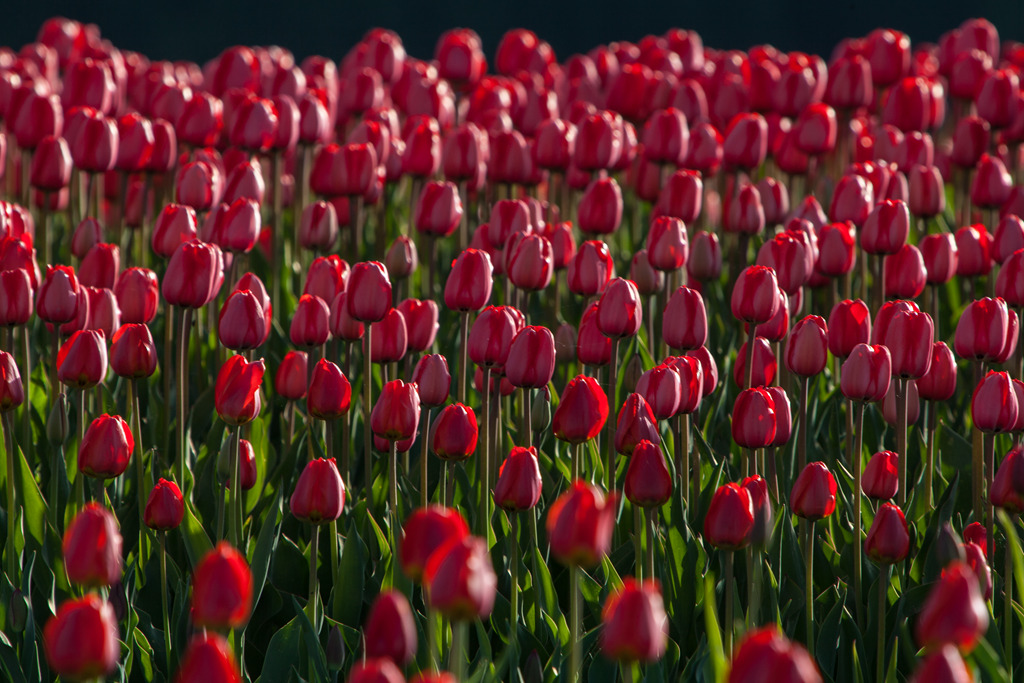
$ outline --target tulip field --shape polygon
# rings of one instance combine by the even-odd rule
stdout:
[[[334,55],[297,58],[285,47],[228,47],[207,63],[159,61],[116,47],[94,26],[54,17],[21,49],[0,48],[0,681],[350,683],[1007,682],[1024,680],[1024,558],[1020,538],[1024,491],[1024,47],[975,18],[924,44],[888,27],[846,39],[822,56],[759,45],[744,51],[705,47],[696,31],[676,29],[566,57],[528,29],[511,29],[493,46],[465,27],[439,35],[434,55],[409,56],[396,32],[375,28]]]

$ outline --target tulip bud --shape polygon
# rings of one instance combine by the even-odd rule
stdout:
[[[347,285],[347,311],[353,319],[363,322],[376,322],[382,320],[391,306],[391,285],[386,269],[378,262],[361,262],[352,266]]]
[[[24,390],[19,370],[12,355],[4,351],[0,351],[0,413],[6,413],[20,406],[24,401]]]
[[[457,511],[436,505],[418,509],[411,514],[405,524],[399,550],[399,556],[403,571],[417,584],[423,580],[423,574],[428,560],[436,550],[454,540],[460,540],[468,536],[469,532],[465,521]]]
[[[198,627],[225,630],[243,627],[249,619],[252,607],[253,591],[253,580],[251,571],[243,555],[226,542],[222,541],[200,560],[193,573],[193,590],[191,602],[191,614],[193,623]]]
[[[954,645],[964,652],[970,652],[988,628],[989,616],[974,573],[965,563],[955,562],[944,569],[942,575],[932,588],[916,623],[915,636],[917,643],[930,651],[948,644]]]
[[[986,297],[970,303],[958,320],[954,342],[954,348],[958,356],[974,360],[992,362],[998,358],[1006,344],[1009,327],[1009,312],[1005,301]]]
[[[120,644],[116,617],[112,606],[95,594],[91,593],[82,598],[65,601],[59,608],[56,615],[45,624],[43,635],[46,657],[52,672],[67,680],[87,680],[112,674],[116,667],[120,653]]]
[[[434,422],[430,436],[432,449],[437,456],[446,461],[462,461],[471,456],[475,451],[478,438],[478,428],[474,411],[469,407],[456,402],[445,407]]]
[[[491,260],[487,253],[473,248],[469,248],[460,253],[452,265],[452,269],[446,282],[444,299],[446,307],[450,309],[465,312],[473,310],[478,311],[482,309],[490,298],[492,285],[492,273]]]
[[[1000,433],[1012,430],[1016,424],[1019,410],[1017,398],[1008,373],[1004,372],[989,371],[977,386],[972,396],[971,407],[972,421],[979,430],[989,433]]]
[[[531,509],[539,502],[542,483],[536,448],[532,447],[527,448],[521,447],[514,447],[508,456],[500,466],[493,495],[496,506],[510,512],[518,512]]]
[[[733,289],[731,303],[733,315],[741,321],[757,324],[767,322],[775,316],[779,306],[778,283],[775,273],[772,269],[762,266],[750,266],[740,273]]]
[[[90,503],[77,514],[65,531],[62,549],[69,580],[86,587],[96,587],[109,586],[120,579],[122,571],[122,539],[115,516],[106,508],[96,503]]]
[[[609,551],[618,495],[614,491],[606,497],[601,491],[581,481],[576,481],[569,490],[557,499],[549,509],[546,524],[552,554],[563,564],[587,567],[597,564]]]
[[[415,655],[417,646],[416,628],[412,612],[407,599],[400,593],[393,591],[384,591],[378,595],[372,606],[364,628],[365,656],[372,659],[386,658],[401,666],[407,665]]]
[[[614,272],[614,264],[608,247],[605,243],[597,241],[587,241],[582,244],[574,257],[569,263],[567,270],[567,283],[570,291],[580,296],[587,297],[602,293],[612,279]]]
[[[225,683],[240,683],[242,679],[237,664],[226,639],[217,633],[205,631],[194,636],[185,651],[174,683],[186,683],[192,681],[221,681]]]
[[[76,331],[59,349],[57,359],[57,375],[59,380],[67,386],[81,389],[93,387],[103,380],[107,371],[107,349],[103,333],[98,330]]]
[[[307,365],[307,353],[300,351],[289,351],[285,356],[275,375],[274,386],[275,392],[288,400],[298,400],[306,397],[308,372]]]
[[[774,523],[774,514],[771,501],[769,497],[768,486],[764,478],[756,474],[742,480],[741,487],[749,493],[753,507],[753,524],[749,537],[750,544],[759,548],[764,548],[770,540]]]
[[[179,527],[184,515],[184,506],[182,493],[177,485],[172,481],[160,478],[152,490],[145,506],[144,519],[146,526],[156,531],[166,531]]]
[[[882,400],[889,386],[891,375],[891,357],[888,349],[881,345],[870,346],[862,343],[853,348],[847,361],[843,363],[840,381],[842,393],[850,400],[873,402]]]
[[[621,278],[616,278],[610,282],[599,300],[597,312],[597,325],[603,335],[613,338],[629,337],[635,335],[641,326],[643,318],[643,311],[636,285],[632,281]]]
[[[415,384],[406,383],[401,380],[393,380],[385,384],[370,416],[370,426],[375,435],[390,441],[401,441],[415,436],[420,414],[420,403]]]
[[[334,420],[343,416],[349,410],[351,397],[351,387],[348,380],[337,365],[325,359],[321,359],[314,369],[307,396],[307,409],[310,415],[321,420]]]
[[[672,488],[672,476],[668,469],[660,446],[645,439],[638,443],[630,456],[624,484],[626,497],[635,505],[642,507],[661,507],[671,498]]]
[[[345,487],[333,458],[319,458],[308,462],[297,481],[289,503],[292,514],[298,519],[318,525],[336,520],[342,513],[345,501]]]
[[[882,565],[895,564],[906,558],[909,552],[909,534],[907,524],[902,510],[891,503],[884,503],[879,507],[865,541],[864,550],[868,557],[877,563]]]
[[[807,465],[795,481],[790,496],[790,507],[796,515],[802,518],[814,521],[830,516],[835,510],[837,485],[834,477],[823,462],[814,462]]]
[[[100,479],[114,479],[126,470],[134,448],[134,439],[127,423],[121,417],[104,414],[94,420],[86,431],[78,452],[78,467],[80,472],[89,476]]]
[[[776,429],[776,418],[774,408],[774,402],[768,391],[762,388],[755,388],[742,390],[737,397],[733,410],[732,431],[733,440],[743,448],[763,448],[771,445],[775,437]]]
[[[553,416],[553,432],[557,438],[576,444],[588,441],[599,434],[608,416],[608,402],[604,391],[594,378],[579,375],[569,382],[561,396],[559,404]]]
[[[414,371],[412,381],[416,385],[421,404],[428,407],[436,407],[444,404],[449,393],[451,380],[447,363],[445,357],[439,354],[429,354],[422,357],[418,362]]]
[[[788,681],[804,683],[821,683],[822,679],[814,660],[800,644],[790,642],[779,630],[777,626],[772,625],[758,630],[748,632],[735,650],[728,679],[729,683],[741,683],[758,680],[771,681]]]
[[[656,580],[648,580],[641,583],[628,576],[624,581],[622,587],[607,598],[602,615],[601,647],[604,654],[610,659],[623,662],[654,662],[662,657],[666,649],[668,633],[668,619],[665,612],[660,587]]]
[[[714,547],[732,551],[739,550],[747,546],[754,521],[754,513],[752,500],[749,491],[735,483],[729,483],[718,488],[712,498],[704,523],[704,537]]]
[[[467,620],[489,616],[492,610],[497,586],[497,581],[485,541],[471,536],[466,536],[459,540],[450,541],[430,556],[424,574],[424,583],[429,605],[452,620]]]
[[[785,362],[788,369],[795,374],[806,378],[814,376],[823,370],[827,362],[827,352],[828,334],[824,319],[819,316],[808,316],[794,326],[786,343],[785,352]]]
[[[261,409],[260,385],[265,371],[265,366],[262,360],[250,363],[243,356],[234,355],[220,368],[215,388],[215,407],[218,414],[226,423],[236,426],[248,423],[257,417]]]

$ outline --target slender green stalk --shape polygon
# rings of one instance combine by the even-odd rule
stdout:
[[[363,409],[364,453],[364,495],[368,502],[372,499],[372,462],[371,457],[373,445],[370,424],[370,417],[372,409],[372,374],[371,351],[371,335],[372,325],[368,324],[365,327],[363,342],[363,364],[364,386]]]
[[[172,641],[170,628],[168,592],[166,550],[166,531],[160,531],[158,535],[159,539],[160,561],[161,592],[162,608],[163,630],[165,644],[166,666],[166,671],[172,671]]]
[[[483,426],[480,453],[478,459],[480,466],[480,472],[477,483],[477,489],[479,509],[478,534],[486,537],[490,521],[489,509],[490,505],[490,497],[488,493],[490,478],[490,463],[489,450],[491,394],[489,388],[491,373],[489,366],[483,369],[483,397],[482,418]]]
[[[1013,623],[1014,619],[1013,600],[1013,554],[1008,543],[1004,553],[1004,608],[1003,612],[1004,630],[1004,652],[1006,668],[1009,674],[1009,680],[1013,681]],[[1018,515],[1014,514],[1011,518],[1011,524],[1016,527]]]
[[[885,680],[886,619],[887,591],[889,582],[890,570],[888,566],[884,566],[880,570],[877,600],[877,611],[878,615],[877,634],[876,669],[876,682],[881,683]]]
[[[451,648],[449,652],[449,670],[454,674],[456,682],[465,680],[467,635],[467,622],[459,620],[452,623],[452,641]]]
[[[515,512],[511,516],[511,529],[509,537],[508,557],[510,565],[511,582],[510,599],[510,638],[509,642],[513,642],[517,635],[519,619],[519,554],[518,547],[519,513]]]
[[[436,633],[438,614],[428,606],[426,608],[426,635],[428,655],[428,671],[435,672],[438,670],[439,656],[437,649],[437,637]]]
[[[745,381],[744,388],[751,388],[753,385],[753,376],[754,354],[756,335],[756,325],[750,324],[748,333],[746,355]]]
[[[182,311],[182,320],[181,333],[179,338],[178,385],[177,399],[178,407],[178,422],[177,426],[178,436],[179,455],[177,464],[178,470],[178,482],[184,492],[186,488],[185,475],[187,467],[188,448],[185,425],[188,387],[188,352],[193,310],[185,307]],[[190,495],[190,491],[185,495]]]
[[[614,468],[615,460],[615,420],[607,419],[605,425],[606,452],[605,459],[604,488],[611,491],[615,486],[615,472]],[[610,382],[609,398],[613,413],[617,412],[618,408],[616,388],[617,388],[618,368],[617,358],[619,346],[619,338],[612,338],[611,343]]]
[[[421,507],[425,507],[429,504],[428,475],[428,444],[433,413],[433,409],[427,409],[425,419],[425,428],[421,437],[421,470],[420,474],[421,502]]]
[[[319,525],[314,524],[312,528],[312,534],[310,544],[309,571],[309,598],[307,607],[310,620],[315,632],[317,629],[317,613],[316,608],[318,592],[317,577],[318,549]]]
[[[925,475],[925,488],[927,509],[932,509],[933,505],[933,472],[935,465],[935,441],[937,424],[938,402],[926,401],[928,415],[927,420],[927,441]]]
[[[725,600],[722,621],[724,651],[727,657],[731,657],[733,641],[734,620],[733,619],[733,607],[734,555],[733,551],[725,551],[724,563],[725,567],[724,577],[725,583]]]
[[[862,543],[861,539],[862,521],[862,487],[863,469],[862,465],[863,435],[863,420],[865,408],[865,403],[857,402],[854,409],[855,413],[855,425],[853,443],[854,496],[853,503],[854,541],[853,545],[854,561],[854,596],[856,608],[857,622],[863,633],[865,609],[862,599]]]
[[[570,595],[570,654],[569,683],[576,683],[581,680],[581,667],[582,661],[580,613],[579,569],[575,564],[569,567]]]
[[[995,470],[994,461],[994,443],[995,435],[991,433],[985,433],[983,439],[986,467],[986,495],[987,507],[986,516],[987,548],[990,566],[994,563],[995,555],[994,516],[994,507],[991,494],[993,478]]]
[[[677,455],[677,466],[679,481],[678,485],[682,501],[685,506],[688,496],[690,472],[690,414],[681,414],[679,417],[679,437],[677,440],[679,444]]]
[[[804,552],[805,572],[806,629],[806,642],[808,651],[814,655],[814,619],[813,614],[814,608],[813,573],[813,554],[815,526],[814,521],[804,520],[803,524],[807,531],[805,538]]]
[[[807,455],[809,436],[809,427],[808,420],[809,408],[808,404],[809,396],[809,388],[810,378],[802,378],[800,385],[801,395],[799,407],[799,414],[798,421],[800,432],[797,444],[797,472],[790,475],[795,479],[804,468],[807,462]]]
[[[905,506],[906,497],[907,473],[907,379],[901,378],[896,378],[895,396],[897,412],[897,448],[899,457],[898,488],[897,496],[898,504],[901,508]]]
[[[523,422],[524,440],[525,446],[529,448],[533,445],[532,422],[532,389],[528,387],[523,389]]]
[[[139,512],[139,551],[141,556],[144,548],[147,534],[147,527],[144,521],[146,498],[148,489],[145,472],[145,451],[143,445],[141,429],[141,417],[137,389],[137,380],[131,378],[127,384],[127,407],[130,412],[130,419],[132,428],[135,433],[135,443],[136,449],[135,462],[137,497]]]
[[[241,514],[240,510],[241,502],[240,445],[240,427],[235,427],[232,434],[231,459],[231,483],[229,491],[229,537],[229,541],[235,548],[240,548],[241,530]]]
[[[458,399],[459,403],[465,404],[466,400],[467,375],[468,371],[468,346],[469,324],[469,312],[464,311],[460,315],[460,355],[459,376]]]
[[[6,550],[8,578],[15,586],[19,585],[18,574],[19,564],[16,551],[15,537],[18,512],[14,466],[15,453],[14,432],[9,412],[3,414],[2,429],[6,447],[7,505],[7,546]]]
[[[648,578],[655,579],[654,561],[655,547],[655,516],[657,508],[648,508],[645,510],[646,522],[646,533],[647,537],[646,548],[646,574]]]
[[[23,422],[22,435],[22,450],[29,462],[33,461],[35,446],[32,442],[31,418],[32,374],[32,366],[30,334],[27,324],[21,327],[23,346],[23,365],[21,366],[24,371],[22,378],[26,400],[22,409]],[[63,443],[59,447],[63,449]]]
[[[397,482],[397,441],[393,440],[389,442],[389,504],[391,519],[391,525],[393,530],[398,528],[398,505]]]

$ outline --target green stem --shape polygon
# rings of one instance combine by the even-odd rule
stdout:
[[[806,530],[804,550],[805,574],[806,629],[806,642],[808,651],[814,656],[814,618],[813,563],[814,529],[815,525],[813,521],[805,520],[803,524]]]
[[[690,471],[690,414],[681,414],[679,417],[679,449],[677,455],[677,466],[679,482],[678,486],[683,504],[686,504],[688,495]]]
[[[1004,552],[1004,609],[1003,613],[1004,627],[1004,654],[1006,658],[1006,667],[1009,674],[1009,680],[1013,681],[1013,623],[1014,619],[1013,608],[1013,554],[1008,543]],[[1016,514],[1011,517],[1011,524],[1016,527],[1017,521]]]
[[[513,642],[517,635],[519,616],[519,554],[518,549],[519,513],[511,513],[511,529],[509,537],[509,550],[508,557],[510,565],[511,580],[510,601],[510,638],[509,642]]]
[[[928,429],[926,454],[925,483],[926,502],[928,510],[933,508],[933,469],[935,465],[935,440],[937,424],[938,402],[927,402],[928,416],[927,430]]]
[[[232,446],[231,465],[232,477],[229,492],[229,541],[235,548],[240,548],[241,530],[241,514],[240,509],[241,505],[240,442],[240,428],[235,426],[232,436],[233,442]]]
[[[524,442],[527,448],[533,446],[532,421],[532,388],[527,387],[523,389],[523,416]]]
[[[634,566],[635,575],[638,580],[642,580],[644,571],[643,562],[644,555],[642,539],[644,523],[643,520],[643,509],[638,506],[634,506],[634,553],[635,557]]]
[[[570,595],[570,656],[569,683],[576,683],[580,680],[582,656],[581,645],[580,610],[579,569],[575,564],[569,567]]]
[[[897,412],[897,447],[899,459],[898,484],[897,501],[900,508],[905,507],[907,479],[907,380],[903,378],[896,378],[895,396]]]
[[[392,530],[397,530],[399,521],[398,514],[397,475],[397,441],[393,440],[389,442],[389,504]]]
[[[606,434],[606,447],[604,483],[605,490],[612,490],[615,486],[616,480],[614,467],[615,461],[615,419],[608,419],[605,424]],[[618,406],[616,393],[618,369],[617,357],[619,346],[619,338],[612,338],[611,343],[610,382],[609,398],[613,416],[617,412]]]
[[[724,651],[727,657],[731,657],[733,641],[733,585],[734,569],[733,565],[734,559],[732,551],[725,551],[724,563],[725,565],[724,577],[725,583],[725,598],[722,622]]]
[[[136,454],[135,468],[136,474],[137,497],[139,512],[139,530],[140,556],[144,550],[147,533],[144,518],[146,499],[148,488],[145,479],[145,472],[144,451],[141,430],[141,417],[137,389],[137,380],[131,378],[127,384],[127,407],[130,412],[130,419],[135,436]]]
[[[428,444],[433,412],[432,408],[426,411],[425,424],[425,428],[421,436],[421,474],[420,478],[421,498],[421,506],[426,508],[429,503],[428,476]]]
[[[466,656],[467,625],[465,621],[458,620],[452,623],[452,641],[451,648],[449,652],[449,669],[455,676],[455,681],[461,681],[465,680]]]
[[[363,410],[364,452],[364,494],[368,503],[372,500],[372,453],[373,443],[370,422],[370,418],[372,410],[372,373],[371,350],[371,324],[366,324],[364,328],[363,349],[363,363],[364,387]]]
[[[752,388],[753,382],[754,351],[756,336],[756,324],[749,324],[749,329],[747,341],[746,357],[745,380],[744,388]]]
[[[19,563],[16,554],[15,536],[18,513],[14,467],[15,450],[14,433],[9,412],[3,414],[2,429],[6,446],[7,508],[7,553],[8,577],[14,586],[20,585],[17,577]]]
[[[185,471],[186,473],[188,447],[185,428],[187,399],[188,361],[188,352],[193,310],[185,307],[182,311],[182,322],[181,333],[179,337],[178,384],[178,425],[177,423],[179,454],[177,465],[178,469],[178,481],[183,491],[186,490]]]
[[[801,395],[799,407],[799,414],[798,421],[800,433],[797,442],[798,453],[797,454],[797,472],[790,475],[795,479],[804,468],[807,462],[807,456],[809,433],[808,416],[809,412],[808,407],[810,378],[802,378],[800,385]]]
[[[488,493],[490,478],[489,435],[490,429],[490,401],[491,393],[488,388],[491,376],[490,367],[485,367],[483,371],[483,399],[482,416],[483,426],[481,443],[482,447],[478,461],[480,465],[480,473],[477,483],[477,487],[479,510],[478,534],[486,537],[489,524],[489,507],[490,497]]]
[[[172,641],[170,629],[169,608],[166,553],[166,531],[159,532],[160,558],[161,594],[162,604],[163,631],[165,644],[166,666],[166,672],[172,671]]]
[[[309,572],[309,598],[307,607],[310,620],[315,632],[316,631],[317,617],[316,607],[318,591],[317,578],[318,550],[319,525],[314,524],[312,530],[312,534],[310,543]]]
[[[338,575],[340,558],[339,559],[338,536],[338,525],[337,520],[332,520],[328,526],[328,537],[331,574],[332,582],[336,581]],[[344,592],[336,588],[334,590],[331,615],[336,618],[340,615],[343,605],[342,596]]]
[[[649,579],[655,579],[654,561],[655,551],[655,520],[656,508],[648,508],[645,510],[646,522],[646,532],[647,538],[646,549],[646,573]]]
[[[460,315],[460,321],[461,325],[460,332],[460,355],[459,378],[458,402],[464,404],[466,400],[467,375],[468,371],[468,345],[469,323],[469,312],[462,312]]]
[[[876,682],[882,683],[885,679],[886,620],[887,592],[889,581],[889,574],[890,570],[888,566],[884,566],[880,570],[878,582],[877,609],[878,618],[877,631],[876,674]]]
[[[438,614],[428,606],[426,608],[426,634],[428,654],[428,671],[435,672],[438,670],[439,656],[437,649],[437,638],[436,633]]]
[[[24,396],[28,399],[24,403],[22,411],[23,418],[22,443],[22,450],[29,463],[33,461],[35,447],[30,437],[32,433],[31,426],[31,417],[32,409],[30,397],[32,396],[32,365],[30,335],[28,325],[21,326],[23,345],[23,372],[22,377],[24,388]],[[58,447],[63,450],[63,443]]]
[[[864,633],[864,608],[862,600],[862,543],[861,539],[862,527],[862,484],[863,470],[862,463],[863,437],[862,432],[865,403],[857,402],[854,409],[855,413],[854,417],[855,425],[853,443],[854,496],[853,503],[854,541],[853,545],[854,561],[854,595],[858,625]]]
[[[994,520],[994,507],[991,496],[992,484],[995,469],[994,464],[994,446],[995,434],[989,433],[985,433],[983,439],[983,443],[985,455],[986,469],[986,494],[987,508],[986,521],[987,543],[987,552],[990,566],[994,563],[995,555]]]

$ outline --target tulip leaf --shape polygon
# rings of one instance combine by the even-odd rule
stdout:
[[[317,675],[314,680],[328,680],[325,653],[320,644],[317,630],[310,621],[305,611],[299,608],[297,601],[292,596],[292,604],[302,628],[302,635],[306,645],[306,650],[311,664],[315,666]],[[316,599],[318,613],[323,614],[318,595]]]
[[[250,565],[253,575],[253,605],[258,604],[269,570],[270,564],[280,533],[281,526],[277,523],[281,515],[281,496],[280,491],[274,498],[274,504],[264,520],[250,560]]]
[[[185,512],[181,527],[184,544],[191,566],[195,567],[203,556],[213,548],[212,544],[202,524],[197,517],[195,507],[187,497],[185,503]]]
[[[20,446],[16,451],[14,462],[16,471],[15,477],[18,482],[18,492],[21,497],[20,503],[23,509],[23,519],[31,536],[41,549],[45,544],[45,531],[47,507],[33,475],[32,469],[28,464]]]
[[[27,679],[19,664],[16,651],[13,646],[4,634],[0,632],[0,668],[2,668],[8,681],[12,683],[27,683]]]
[[[134,650],[137,661],[141,668],[145,680],[150,681],[154,680],[154,671],[152,659],[152,653],[153,649],[148,640],[140,629],[134,630]]]
[[[306,658],[306,648],[302,647],[303,641],[303,625],[299,622],[300,617],[296,616],[271,637],[267,650],[267,656],[261,673],[260,680],[269,682],[276,681],[288,681],[293,668],[300,669],[302,660]]]
[[[716,613],[715,602],[715,590],[716,578],[712,572],[708,572],[704,579],[704,606],[705,630],[715,683],[722,683],[725,679],[728,663],[723,648],[720,629]]]
[[[815,638],[815,647],[817,660],[822,672],[830,678],[834,676],[837,653],[840,641],[840,622],[845,602],[840,598],[830,611],[821,625]]]
[[[355,522],[350,520],[347,527],[337,575],[334,579],[334,590],[339,590],[344,587],[341,611],[333,616],[339,622],[351,628],[358,628],[361,624],[362,599],[365,582],[365,569],[368,559],[366,546],[357,533]]]

